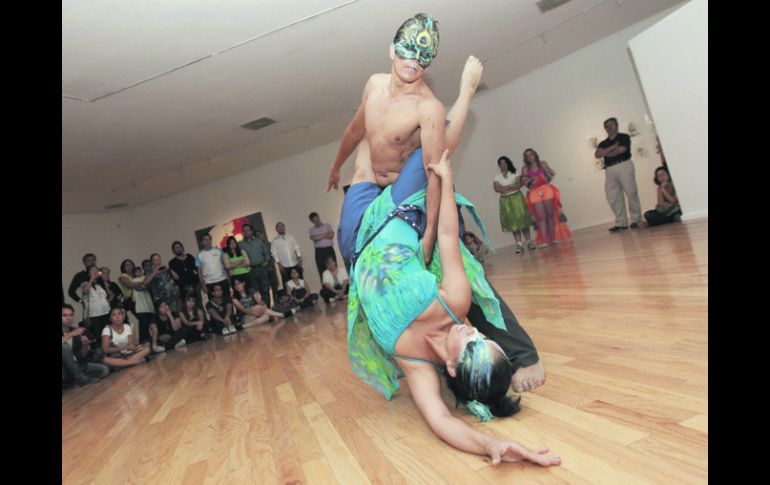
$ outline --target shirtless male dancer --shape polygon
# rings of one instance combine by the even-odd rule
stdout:
[[[353,179],[344,200],[338,231],[338,242],[344,260],[348,266],[354,251],[357,233],[364,211],[386,186],[391,184],[399,177],[416,178],[415,173],[440,159],[445,146],[452,154],[457,147],[467,116],[470,102],[481,79],[482,65],[474,56],[468,58],[461,79],[460,93],[453,107],[446,117],[444,107],[423,81],[425,71],[437,54],[439,39],[437,23],[428,14],[418,14],[404,22],[397,32],[389,51],[392,64],[390,74],[373,74],[365,86],[361,104],[344,133],[337,156],[332,165],[326,192],[339,187],[341,167],[354,150],[358,148]],[[507,332],[498,329],[488,321],[478,305],[473,303],[467,317],[474,326],[502,346],[515,369],[511,384],[516,392],[529,391],[544,384],[545,373],[533,343],[500,295],[492,288],[499,302]],[[435,174],[428,172],[426,203],[427,214],[423,239],[426,261],[430,259],[435,238],[440,189]]]

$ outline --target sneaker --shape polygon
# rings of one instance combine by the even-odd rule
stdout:
[[[628,227],[626,226],[614,226],[607,230],[612,233],[628,229]]]
[[[638,223],[634,222],[636,223],[632,223],[630,226],[631,229],[636,229],[640,227]]]
[[[164,347],[159,345],[156,345],[152,347],[153,352],[158,353],[166,352]]]
[[[546,243],[544,243],[539,246],[539,249],[544,249],[548,247],[548,244]]]
[[[554,239],[551,243],[551,245],[555,245],[559,244],[559,241],[555,240]]]
[[[206,340],[207,340],[212,336],[208,333],[201,333],[201,339],[205,341]]]
[[[294,308],[291,308],[291,314],[294,315],[297,313],[298,309],[296,307],[292,307]]]
[[[516,248],[515,252],[518,254],[522,252],[524,248],[523,247],[522,243],[518,242],[516,244]]]
[[[530,250],[535,250],[536,248],[536,244],[531,240],[530,239],[527,243],[527,248]]]
[[[188,345],[185,339],[181,339],[175,346],[174,348],[176,349],[180,347]]]
[[[230,334],[238,332],[237,331],[236,326],[231,324],[228,328]]]

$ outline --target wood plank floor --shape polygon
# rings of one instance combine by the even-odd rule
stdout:
[[[520,463],[492,467],[485,458],[456,451],[434,436],[415,409],[405,382],[399,395],[389,402],[359,381],[349,369],[346,354],[346,317],[344,305],[320,306],[274,327],[261,327],[191,345],[187,350],[165,353],[148,364],[121,371],[94,385],[66,391],[62,398],[62,475],[64,484],[140,484],[464,483],[706,483],[708,470],[707,327],[708,266],[707,219],[610,235],[604,227],[576,231],[574,241],[519,256],[509,246],[489,258],[488,276],[536,342],[547,371],[547,385],[523,396],[523,409],[517,416],[481,424],[456,411],[474,426],[534,447],[544,445],[562,456],[563,465],[546,469]]]

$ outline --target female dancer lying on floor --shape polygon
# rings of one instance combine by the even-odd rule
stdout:
[[[434,433],[458,449],[491,457],[492,462],[526,460],[545,466],[560,464],[560,457],[545,455],[547,448],[530,450],[513,441],[504,441],[476,430],[462,420],[452,415],[441,398],[439,370],[446,374],[448,384],[458,401],[484,422],[492,416],[509,416],[519,410],[519,403],[506,394],[512,376],[512,368],[502,349],[464,321],[470,307],[473,287],[475,299],[488,310],[498,312],[498,325],[503,326],[496,302],[479,266],[467,250],[460,247],[457,203],[471,205],[461,197],[455,198],[452,176],[446,150],[440,162],[429,167],[441,180],[441,196],[438,227],[438,253],[431,261],[440,260],[440,284],[436,275],[426,267],[413,212],[424,210],[425,190],[421,189],[406,198],[399,197],[405,184],[424,188],[425,177],[403,177],[407,170],[373,202],[364,216],[352,261],[349,313],[348,353],[354,372],[389,398],[398,388],[398,365],[406,377],[417,407]]]

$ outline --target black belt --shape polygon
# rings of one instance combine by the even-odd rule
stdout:
[[[612,166],[631,160],[631,158],[629,158],[627,159],[618,161],[608,164],[605,163],[604,167],[605,169],[611,166]]]

